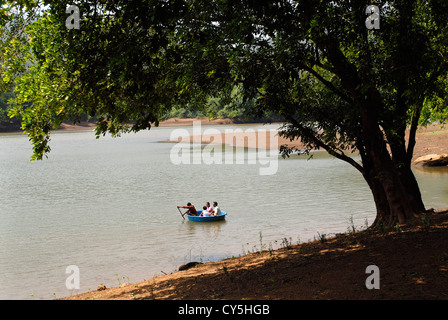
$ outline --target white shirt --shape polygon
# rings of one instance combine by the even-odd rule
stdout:
[[[217,216],[221,214],[221,209],[217,206],[215,207],[214,208],[214,215],[216,215]]]
[[[210,213],[206,210],[202,210],[202,214],[201,212],[202,216],[210,216]]]

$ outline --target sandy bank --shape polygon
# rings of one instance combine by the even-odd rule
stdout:
[[[185,126],[191,126],[196,121],[200,121],[202,126],[203,125],[225,125],[234,124],[235,122],[231,119],[218,119],[212,120],[208,118],[190,118],[186,119],[180,118],[173,118],[166,120],[162,121],[159,123],[159,127]]]
[[[159,123],[159,127],[168,127],[187,126],[191,126],[196,121],[200,121],[202,125],[222,125],[231,124],[234,122],[230,119],[223,119],[211,120],[207,118],[194,118],[188,119],[174,118],[172,119],[164,120]],[[77,124],[63,123],[60,126],[58,130],[68,131],[72,131],[91,130],[95,129],[96,124],[89,122],[82,122]]]
[[[211,134],[207,133],[211,129],[206,129],[203,135],[196,135],[178,138],[177,140],[170,140],[165,142],[187,142],[207,144],[211,143],[218,144],[225,144],[237,147],[271,149],[279,149],[280,144],[289,144],[289,141],[278,136],[278,132],[274,130],[269,130],[263,129],[255,131],[250,129],[243,132],[238,132],[235,130],[229,130],[229,132],[219,132]],[[291,143],[297,146],[302,146],[297,140]]]

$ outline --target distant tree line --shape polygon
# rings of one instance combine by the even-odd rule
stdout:
[[[254,99],[244,99],[241,88],[235,87],[232,91],[229,97],[223,96],[213,97],[209,97],[204,105],[199,107],[193,104],[188,104],[185,106],[175,106],[162,117],[162,120],[173,118],[200,118],[221,119],[225,118],[243,122],[264,121],[278,121],[282,119],[279,116],[267,111],[260,110],[258,113],[254,113],[255,105],[256,104]]]
[[[278,121],[282,119],[267,112],[260,114],[259,117],[254,118],[252,114],[249,114],[247,110],[254,108],[254,101],[243,101],[239,91],[235,89],[229,100],[224,97],[212,97],[208,98],[207,104],[199,108],[196,105],[188,104],[184,106],[175,106],[170,110],[166,112],[162,119],[163,120],[174,118],[199,118],[222,119],[231,119],[240,122],[267,121]],[[7,102],[15,96],[12,88],[9,92],[0,93],[0,129],[19,130],[20,128],[21,119],[14,117],[11,118],[8,114],[10,107]],[[97,117],[91,117],[85,114],[79,120],[84,121],[95,122]]]

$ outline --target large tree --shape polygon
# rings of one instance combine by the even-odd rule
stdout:
[[[273,1],[253,0],[233,1],[229,0],[101,1],[73,1],[80,9],[80,29],[67,29],[66,1],[49,1],[42,15],[25,29],[29,41],[22,47],[22,60],[30,63],[26,70],[14,71],[19,67],[10,62],[4,70],[7,80],[15,77],[17,99],[13,114],[22,115],[23,125],[34,145],[34,156],[39,159],[47,152],[50,129],[69,119],[78,119],[82,113],[98,116],[97,134],[147,129],[174,106],[189,103],[201,106],[211,95],[230,96],[231,90],[237,85],[246,98],[257,102],[246,105],[255,117],[269,110],[281,116],[287,121],[281,134],[292,139],[301,139],[309,149],[323,148],[336,157],[354,166],[363,176],[371,189],[377,209],[376,224],[404,223],[425,210],[417,182],[411,170],[411,163],[417,127],[423,115],[443,114],[448,70],[448,8],[445,0],[348,1],[336,0],[285,0]],[[371,28],[367,20],[372,13],[365,9],[372,4],[379,8],[379,29]],[[350,156],[351,151],[359,153],[361,162]],[[6,52],[21,51],[14,47]],[[134,123],[130,129],[123,124]],[[287,155],[292,149],[284,148]]]

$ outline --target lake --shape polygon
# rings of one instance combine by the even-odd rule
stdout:
[[[0,135],[0,299],[52,299],[97,289],[98,285],[117,286],[124,282],[137,282],[176,271],[179,265],[192,261],[214,261],[259,250],[261,246],[276,249],[285,245],[312,240],[320,234],[329,235],[346,231],[352,224],[360,229],[373,222],[375,215],[374,203],[367,185],[359,173],[349,165],[320,151],[310,160],[305,156],[286,159],[278,158],[278,168],[273,175],[259,175],[260,164],[173,164],[172,157],[173,143],[162,143],[178,128],[162,127],[142,132],[123,135],[119,138],[103,137],[96,140],[93,131],[59,132],[52,134],[51,151],[48,160],[29,162],[32,148],[25,134]],[[433,207],[437,209],[448,207],[447,170],[415,170],[427,208]],[[221,209],[228,213],[225,221],[214,223],[195,223],[183,219],[176,207],[191,202],[199,209],[207,202],[217,201]],[[73,265],[79,268],[80,288],[69,290],[66,286],[66,268]],[[265,128],[274,129],[279,125],[232,125],[214,127],[219,130],[239,128],[244,130]],[[230,152],[250,157],[254,149],[232,148]],[[201,145],[194,145],[192,150],[201,150]]]

